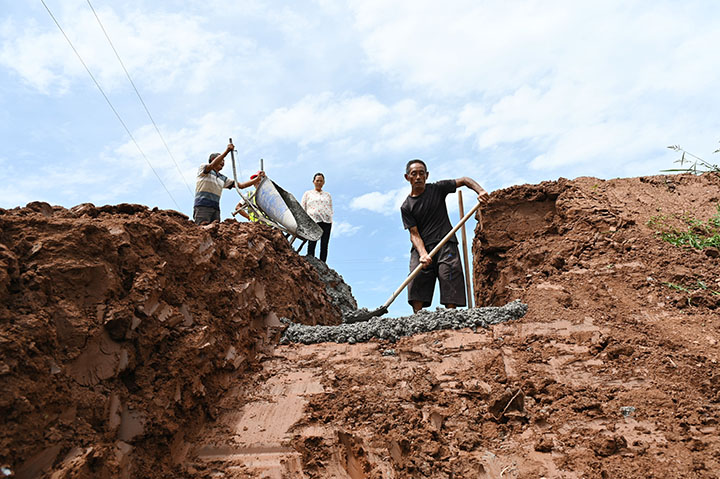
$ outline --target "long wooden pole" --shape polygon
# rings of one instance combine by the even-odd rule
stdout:
[[[470,273],[470,268],[468,258],[468,252],[466,234],[465,223],[462,223],[461,231],[464,265],[468,309],[473,307],[472,290],[472,279]],[[460,216],[464,217],[464,211],[462,195],[462,191],[458,189],[459,212]]]

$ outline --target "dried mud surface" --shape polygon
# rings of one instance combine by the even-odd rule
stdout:
[[[268,228],[229,221],[209,230],[196,227],[179,214],[130,205],[96,208],[85,204],[69,210],[38,203],[0,213],[0,370],[2,429],[0,436],[0,476],[71,478],[107,477],[272,478],[718,478],[720,469],[718,341],[720,337],[720,268],[717,251],[678,248],[659,239],[647,221],[659,217],[682,226],[681,217],[706,220],[716,214],[720,195],[720,178],[708,174],[603,180],[584,178],[513,187],[493,193],[478,223],[473,244],[475,304],[498,307],[517,299],[529,307],[524,317],[484,328],[425,332],[393,341],[375,340],[357,344],[278,344],[283,317],[309,325],[338,325],[342,314],[315,269],[291,250],[282,236]]]

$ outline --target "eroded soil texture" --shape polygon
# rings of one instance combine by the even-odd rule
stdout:
[[[381,478],[718,478],[720,469],[718,341],[720,337],[720,253],[711,238],[719,225],[720,178],[707,174],[603,180],[584,178],[518,186],[494,192],[478,218],[473,244],[474,301],[481,308],[521,304],[528,309],[506,321],[473,327],[426,330],[391,338],[372,337],[363,342],[279,343],[286,322],[341,327],[342,315],[356,307],[340,276],[296,255],[281,234],[263,226],[227,221],[210,229],[199,228],[177,213],[127,205],[98,208],[84,204],[69,210],[38,203],[0,213],[0,369],[2,429],[0,477]],[[429,319],[447,314],[427,312]]]
[[[0,435],[0,463],[7,467],[0,477],[46,477],[45,471],[55,470],[54,477],[170,477],[183,455],[183,437],[189,432],[218,416],[217,400],[240,380],[262,369],[262,359],[270,357],[281,332],[281,317],[311,324],[339,324],[342,315],[312,267],[294,252],[279,231],[255,224],[229,222],[200,229],[180,214],[130,204],[99,208],[84,204],[69,210],[35,202],[24,208],[0,212],[0,415],[3,419]]]

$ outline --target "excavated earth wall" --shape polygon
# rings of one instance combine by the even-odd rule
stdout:
[[[56,477],[167,477],[184,453],[181,446],[184,433],[217,416],[216,400],[239,379],[253,371],[278,341],[282,317],[312,324],[339,324],[341,315],[313,268],[295,253],[278,231],[259,225],[230,221],[207,228],[197,227],[182,214],[127,204],[101,207],[85,204],[69,209],[31,202],[27,207],[0,211],[0,415],[3,419],[0,434],[0,477],[38,478],[54,467]]]
[[[199,228],[177,213],[130,205],[97,208],[87,204],[68,210],[39,203],[0,213],[0,413],[5,420],[0,435],[0,475],[20,478],[163,477],[212,478],[545,478],[550,479],[685,478],[718,479],[720,468],[720,320],[720,252],[717,247],[677,247],[657,236],[661,228],[703,233],[714,217],[720,225],[720,178],[707,174],[601,180],[582,178],[518,186],[494,192],[478,221],[473,244],[475,305],[500,308],[516,299],[523,310],[509,321],[477,328],[431,330],[412,322],[418,333],[359,343],[279,344],[283,318],[313,326],[355,326],[340,323],[357,305],[335,271],[318,269],[294,253],[279,233],[261,226],[230,221],[208,229]],[[426,317],[460,325],[451,312],[425,312]]]
[[[605,180],[582,178],[513,187],[494,193],[477,226],[473,245],[475,299],[478,304],[499,305],[517,297],[530,306],[520,331],[503,329],[503,358],[515,384],[543,385],[547,392],[539,394],[522,385],[530,405],[530,424],[513,430],[535,440],[534,455],[554,457],[553,465],[538,469],[555,477],[597,477],[716,478],[720,469],[720,443],[717,436],[720,417],[720,382],[718,344],[720,337],[720,264],[718,247],[697,248],[676,246],[660,239],[660,231],[708,233],[700,224],[720,226],[720,177],[714,173],[700,176],[678,175]]]

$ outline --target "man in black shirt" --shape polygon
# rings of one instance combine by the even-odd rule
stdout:
[[[401,206],[403,226],[410,231],[411,249],[410,270],[411,272],[421,263],[424,268],[408,285],[408,300],[415,314],[424,307],[431,306],[436,277],[440,281],[440,302],[448,308],[466,305],[465,286],[457,244],[457,240],[454,236],[439,250],[436,262],[428,254],[452,229],[445,202],[445,196],[455,192],[457,187],[466,186],[478,193],[478,202],[486,203],[490,195],[474,180],[467,177],[430,183],[425,183],[429,175],[425,163],[417,158],[407,162],[405,178],[411,185],[411,192]]]

